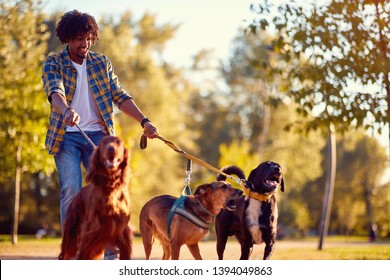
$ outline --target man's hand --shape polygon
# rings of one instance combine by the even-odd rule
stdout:
[[[79,124],[80,120],[80,116],[71,108],[70,107],[66,109],[64,113],[64,121],[67,125],[72,127],[76,124]]]
[[[149,122],[145,122],[144,127],[144,135],[147,137],[152,139],[158,136],[158,131],[156,127],[150,122],[148,121]]]

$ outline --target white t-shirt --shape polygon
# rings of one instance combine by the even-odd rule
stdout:
[[[79,126],[83,131],[104,131],[105,129],[104,123],[95,100],[93,96],[88,83],[88,79],[86,67],[86,63],[87,59],[84,59],[82,65],[76,63],[72,61],[73,65],[77,70],[77,75],[76,90],[70,106],[74,111],[78,113],[80,117],[80,121]],[[75,131],[79,131],[76,126],[71,127],[67,125],[66,131],[70,132]]]

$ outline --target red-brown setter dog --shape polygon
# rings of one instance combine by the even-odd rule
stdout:
[[[120,138],[112,136],[106,136],[97,147],[92,154],[86,180],[88,185],[82,188],[80,192],[73,199],[67,211],[67,216],[64,224],[63,237],[59,259],[99,259],[107,246],[119,248],[120,259],[130,259],[132,250],[131,237],[131,231],[129,226],[130,212],[130,200],[127,186],[129,174],[128,173],[128,152]]]

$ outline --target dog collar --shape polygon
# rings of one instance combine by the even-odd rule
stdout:
[[[215,217],[215,214],[214,214],[206,208],[202,202],[198,199],[197,200],[200,206],[204,212],[212,217]]]
[[[257,200],[261,202],[265,201],[269,201],[272,196],[273,195],[268,195],[262,194],[252,191],[249,187],[245,186],[243,189],[244,195],[250,198],[256,199]]]

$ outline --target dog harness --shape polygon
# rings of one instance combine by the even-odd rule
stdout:
[[[190,177],[192,170],[192,163],[189,158],[187,161],[187,170],[186,172],[187,176],[184,182],[184,186],[181,195],[174,203],[170,209],[168,213],[167,222],[167,229],[168,237],[171,238],[171,232],[170,228],[174,215],[177,214],[185,218],[197,226],[203,229],[208,229],[211,224],[207,222],[190,212],[185,209],[185,201],[187,197],[191,194],[190,183],[191,179]],[[198,199],[199,204],[206,213],[214,217],[216,215],[212,214]]]
[[[203,229],[208,229],[210,225],[210,223],[205,221],[199,217],[185,209],[185,201],[187,197],[186,195],[183,195],[179,198],[178,198],[172,206],[168,214],[167,223],[167,229],[168,237],[171,238],[171,232],[170,228],[174,215],[177,214],[185,218],[197,226]],[[214,216],[203,204],[199,201],[199,203],[208,214]]]

